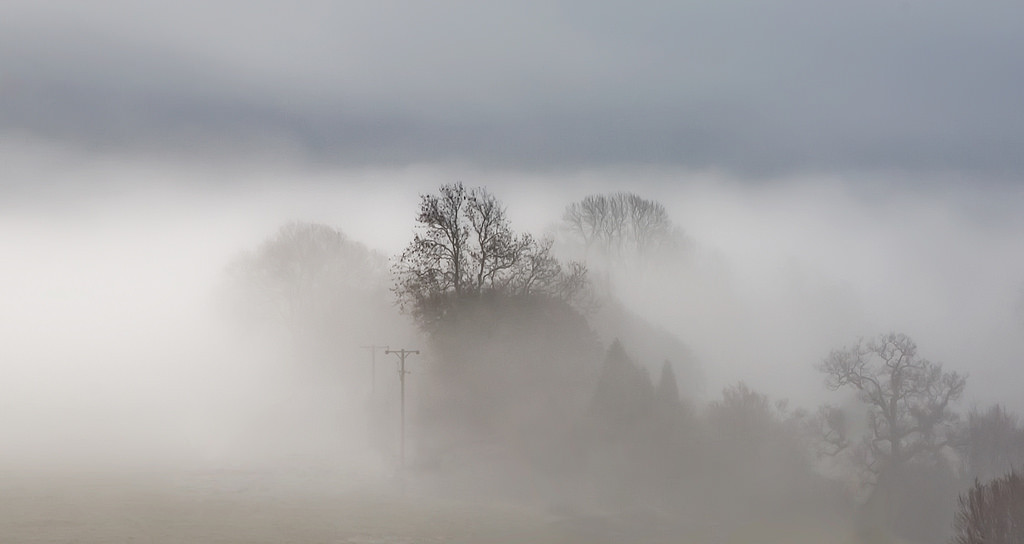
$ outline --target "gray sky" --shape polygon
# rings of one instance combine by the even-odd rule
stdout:
[[[7,0],[0,8],[0,132],[84,148],[246,158],[282,155],[334,165],[389,165],[449,161],[504,168],[573,168],[626,164],[661,164],[696,169],[715,168],[753,178],[812,172],[897,170],[923,173],[950,172],[1012,179],[1024,172],[1024,119],[1018,103],[1024,92],[1024,4],[1010,1],[918,0],[674,2],[503,2],[259,1],[181,2]]]

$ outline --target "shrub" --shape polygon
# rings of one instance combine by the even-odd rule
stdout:
[[[983,484],[976,480],[972,488],[958,498],[959,507],[954,522],[955,535],[952,541],[955,544],[1014,544],[1024,542],[1024,476],[1014,471],[1006,475]]]

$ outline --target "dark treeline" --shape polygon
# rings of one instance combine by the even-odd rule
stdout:
[[[255,323],[283,324],[308,365],[329,365],[339,351],[365,358],[356,347],[388,337],[420,343],[425,360],[415,369],[407,477],[417,486],[448,495],[542,502],[565,519],[602,519],[609,529],[712,536],[742,535],[743,527],[800,526],[811,536],[839,529],[869,540],[947,541],[952,537],[958,496],[978,480],[977,488],[959,499],[962,508],[973,508],[1005,484],[978,491],[985,483],[1024,465],[1024,425],[999,405],[956,412],[967,378],[925,358],[909,336],[888,332],[824,354],[817,368],[843,408],[830,405],[811,410],[793,407],[741,381],[702,403],[694,395],[701,388],[699,366],[683,340],[647,320],[616,297],[615,282],[643,281],[651,269],[682,266],[695,244],[659,204],[633,194],[594,195],[568,205],[559,229],[546,239],[515,231],[501,201],[487,190],[454,184],[422,196],[415,234],[404,251],[390,260],[328,226],[293,223],[230,266],[233,302]],[[372,433],[384,456],[393,456],[392,420],[393,401],[370,403]],[[971,522],[960,514],[958,528]]]

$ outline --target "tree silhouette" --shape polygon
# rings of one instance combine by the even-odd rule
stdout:
[[[563,222],[568,232],[583,244],[585,259],[595,250],[602,257],[610,261],[615,260],[642,258],[663,249],[678,239],[677,232],[663,205],[655,201],[645,199],[634,193],[620,192],[607,195],[591,195],[567,206],[563,214]]]
[[[927,523],[946,509],[953,496],[953,471],[945,461],[948,448],[956,444],[958,416],[950,407],[963,394],[966,378],[918,355],[916,344],[905,334],[889,333],[868,341],[860,340],[853,346],[832,351],[818,367],[825,375],[826,385],[833,390],[848,388],[855,390],[858,398],[866,406],[867,428],[859,438],[849,436],[845,418],[828,408],[819,420],[832,443],[831,453],[853,462],[853,467],[860,471],[862,483],[870,490],[863,508],[864,520],[911,538],[931,541],[942,536],[933,523]]]
[[[538,240],[527,234],[518,234],[513,231],[507,218],[505,209],[493,194],[483,188],[466,189],[461,183],[442,185],[437,194],[421,194],[420,210],[417,218],[418,230],[393,267],[396,280],[394,291],[402,308],[410,313],[421,327],[430,328],[446,315],[462,297],[493,294],[506,296],[540,294],[571,299],[585,287],[585,268],[578,265],[565,267],[551,254],[551,240]]]
[[[654,404],[654,390],[647,372],[635,363],[627,354],[619,341],[615,340],[607,350],[603,368],[594,396],[592,411],[598,422],[614,434],[627,433],[634,430],[647,421],[652,412]]]
[[[905,334],[889,333],[869,341],[860,340],[852,347],[833,351],[818,367],[826,376],[826,385],[833,390],[850,387],[856,390],[859,399],[867,405],[868,433],[862,444],[863,466],[876,476],[882,476],[913,460],[935,455],[950,444],[952,425],[958,417],[949,407],[963,394],[966,378],[954,372],[944,372],[941,365],[917,356],[917,345]]]

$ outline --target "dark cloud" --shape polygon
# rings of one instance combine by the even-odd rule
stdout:
[[[1024,172],[1024,117],[1016,111],[1024,86],[1024,5],[1010,2],[817,2],[795,0],[779,2],[597,4],[522,2],[483,6],[475,3],[304,2],[290,7],[268,2],[177,3],[168,7],[129,2],[9,2],[2,8],[0,132],[103,150],[254,156],[281,149],[307,160],[346,165],[398,165],[418,162],[457,161],[506,168],[549,168],[644,164],[723,169],[747,176],[771,176],[797,172],[898,170],[924,173],[957,172],[1012,178]]]

